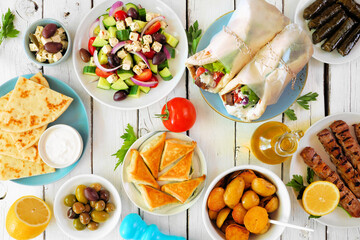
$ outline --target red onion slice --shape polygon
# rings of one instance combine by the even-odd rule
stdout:
[[[157,83],[158,85],[158,81],[149,81],[145,82],[134,79],[136,78],[131,77],[130,79],[137,85],[145,87],[152,87],[156,85]]]
[[[143,53],[139,52],[138,52],[133,51],[129,52],[140,57],[145,63],[150,70],[150,65],[146,57]]]
[[[143,29],[140,36],[141,37],[143,36],[146,30],[156,22],[158,21],[162,21],[166,19],[165,18],[164,16],[160,16],[156,17],[147,23]]]
[[[122,48],[126,43],[126,41],[121,41],[123,42],[120,42],[116,45],[114,47],[111,51],[111,54],[116,54],[116,52]]]
[[[93,58],[94,56],[94,62],[97,67],[103,71],[107,72],[111,72],[116,70],[120,68],[123,65],[120,65],[114,68],[110,69],[108,69],[102,66],[99,62],[98,56],[98,52],[96,49],[94,52]]]
[[[170,53],[166,47],[166,46],[163,47],[163,51],[165,54],[167,59],[171,59],[171,57]]]
[[[93,37],[95,36],[94,31],[97,26],[99,26],[99,19],[98,17],[90,27],[89,32],[89,38]]]
[[[104,17],[105,16],[101,16],[99,20],[100,28],[102,30],[106,30],[103,23]]]
[[[109,11],[109,16],[114,16],[114,15],[117,11],[122,10],[123,3],[122,1],[118,1],[114,3],[111,7]]]

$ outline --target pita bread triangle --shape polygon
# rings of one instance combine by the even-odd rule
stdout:
[[[151,212],[155,209],[169,204],[178,203],[177,199],[161,191],[150,186],[144,185],[140,185],[139,188],[141,192],[142,197],[143,197],[145,202],[150,210]]]
[[[175,161],[184,156],[188,153],[192,151],[193,151],[196,146],[196,142],[192,141],[192,142],[176,139],[166,139],[165,144],[164,151],[161,159],[160,166],[160,171],[161,171]]]
[[[193,157],[194,151],[191,151],[191,152],[187,154],[183,157],[172,167],[166,172],[160,176],[158,178],[159,181],[182,181],[190,179],[190,175],[192,163],[192,159]]]

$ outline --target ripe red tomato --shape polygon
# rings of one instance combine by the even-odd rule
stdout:
[[[142,81],[149,81],[151,78],[152,77],[152,73],[150,69],[144,69],[142,73],[140,75],[136,75],[133,77],[137,80]]]
[[[161,23],[158,21],[156,22],[152,25],[145,31],[145,35],[150,35],[156,33],[161,27]]]
[[[153,75],[152,75],[151,79],[148,81],[156,81],[157,83],[157,84],[149,88],[156,88],[157,87],[159,82],[157,78]]]
[[[106,78],[115,73],[112,72],[106,72],[101,70],[100,68],[96,67],[95,74],[100,77]]]
[[[205,68],[201,67],[199,67],[196,71],[196,76],[197,78],[202,74],[205,72]]]
[[[177,97],[172,99],[165,104],[162,109],[162,114],[157,116],[161,118],[164,125],[169,131],[176,132],[183,132],[188,130],[194,125],[196,118],[196,111],[194,105],[188,99]]]
[[[216,83],[217,85],[221,79],[224,75],[224,73],[220,72],[215,72],[213,76],[214,80]]]
[[[96,47],[92,46],[93,43],[96,37],[91,37],[89,40],[88,45],[88,49],[91,55],[93,56],[94,54],[95,49],[96,51]]]
[[[151,48],[149,52],[144,52],[146,53],[142,52],[146,57],[148,59],[153,59],[154,56],[156,52],[152,49]]]
[[[118,21],[124,20],[128,17],[126,12],[121,10],[117,11],[114,15],[114,18]]]

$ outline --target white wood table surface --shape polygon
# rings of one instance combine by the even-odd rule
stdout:
[[[22,43],[22,35],[27,27],[34,21],[41,18],[54,18],[65,24],[73,40],[76,29],[81,20],[93,6],[100,4],[103,0],[0,0],[0,10],[3,14],[9,7],[16,15],[15,27],[21,32],[17,39],[6,39],[0,47],[0,85],[17,75],[40,72],[53,76],[67,83],[80,95],[87,109],[91,130],[90,140],[85,153],[80,162],[70,174],[56,183],[43,186],[30,187],[16,184],[10,181],[5,183],[8,188],[8,193],[5,199],[0,201],[0,239],[11,239],[5,230],[5,220],[8,209],[15,200],[24,195],[34,195],[44,199],[51,206],[58,188],[68,179],[79,174],[90,173],[101,175],[111,181],[119,191],[123,205],[122,219],[131,212],[139,213],[150,224],[157,224],[164,233],[182,236],[192,240],[208,240],[210,237],[203,226],[200,209],[203,197],[191,208],[187,211],[171,217],[159,217],[140,211],[130,202],[121,186],[120,169],[113,171],[116,160],[111,155],[119,149],[122,143],[121,137],[128,122],[135,128],[140,136],[150,131],[164,128],[160,120],[154,118],[154,114],[160,112],[165,100],[139,111],[117,111],[100,104],[91,98],[81,86],[75,75],[71,58],[56,67],[40,67],[32,63],[26,58]],[[274,166],[262,164],[251,154],[248,147],[251,134],[259,124],[246,124],[236,123],[224,118],[213,111],[202,98],[197,87],[193,83],[186,72],[177,87],[168,97],[169,99],[176,96],[185,97],[193,102],[197,111],[197,121],[193,128],[188,132],[189,136],[196,140],[205,154],[208,167],[208,184],[221,172],[236,165],[247,164],[261,165],[275,172],[285,182],[289,181],[289,161],[283,164]],[[318,101],[312,103],[309,111],[294,107],[298,117],[297,122],[290,121],[282,115],[272,120],[284,122],[292,128],[306,130],[309,126],[327,115],[347,111],[360,112],[360,94],[356,94],[360,88],[359,60],[343,65],[327,65],[312,59],[309,64],[308,78],[303,94],[311,91],[319,93]],[[198,19],[200,27],[204,30],[218,17],[236,8],[237,0],[163,0],[177,13],[185,29]],[[304,239],[325,240],[351,240],[360,239],[360,228],[350,229],[339,229],[327,227],[307,218],[307,214],[303,211],[290,191],[292,203],[290,223],[315,228],[315,233],[306,235],[297,230],[286,229],[280,239],[287,240]],[[57,240],[68,239],[57,226],[53,217],[45,232],[35,239]],[[298,0],[268,0],[292,20]],[[106,239],[121,239],[117,227]]]

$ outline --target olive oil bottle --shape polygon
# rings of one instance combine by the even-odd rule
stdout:
[[[256,129],[252,136],[251,141],[251,150],[255,157],[261,161],[268,164],[280,164],[288,159],[294,154],[297,149],[299,139],[302,137],[303,133],[302,131],[296,131],[292,132],[286,125],[280,122],[271,121],[263,124]]]

